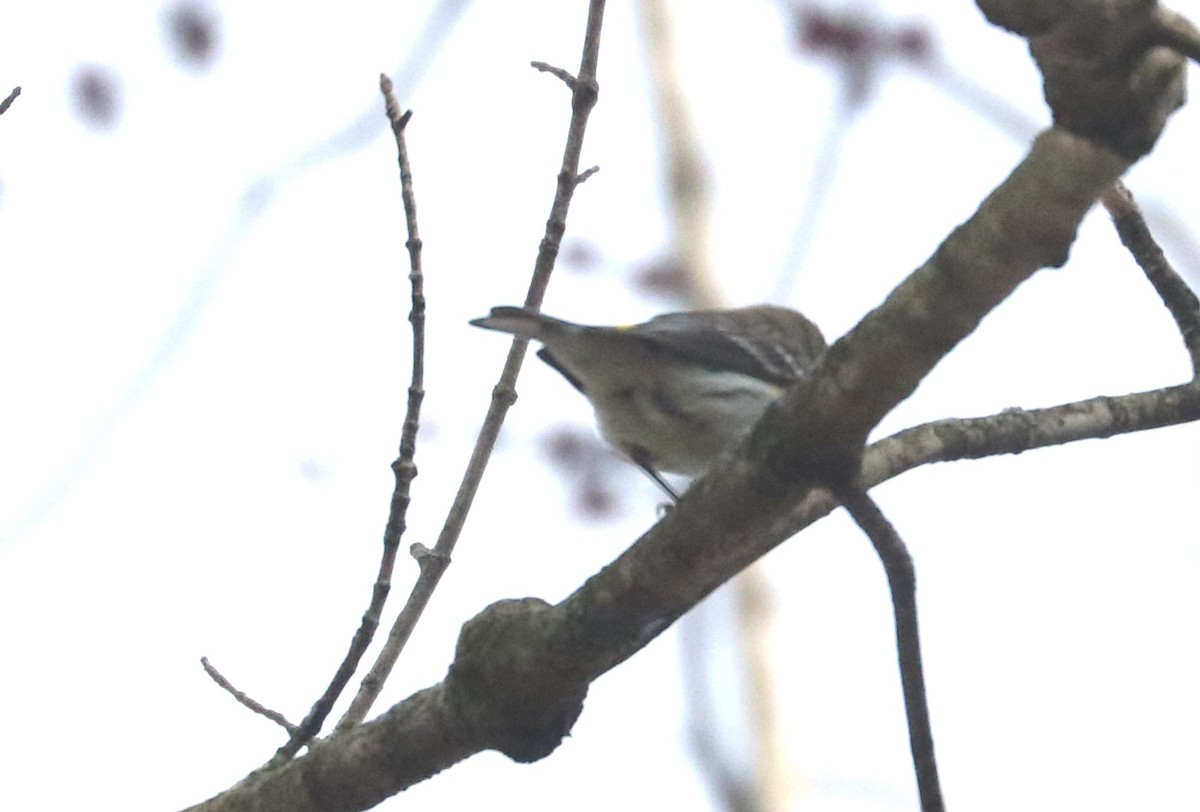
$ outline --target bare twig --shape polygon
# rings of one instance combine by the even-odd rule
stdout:
[[[340,730],[363,720],[409,638],[450,560],[508,409],[515,400],[515,382],[524,357],[527,340],[515,339],[499,380],[493,390],[492,400],[460,486],[435,546],[419,559],[422,563],[417,582],[390,631],[387,642],[363,682],[363,687],[338,726]],[[572,81],[572,114],[556,191],[525,302],[527,308],[536,310],[541,304],[565,229],[566,217],[579,175],[579,162],[588,117],[597,100],[598,90],[596,78],[604,0],[590,0],[579,76]]]
[[[1175,321],[1191,359],[1194,376],[1200,379],[1200,302],[1185,282],[1174,270],[1151,233],[1131,193],[1119,180],[1100,198],[1112,219],[1121,240],[1158,293]]]
[[[15,87],[3,101],[0,101],[0,115],[4,114],[11,106],[17,97],[21,94],[22,90],[20,86]]]
[[[291,723],[283,714],[265,707],[238,689],[214,667],[206,657],[201,657],[201,663],[204,670],[217,685],[229,693],[233,698],[253,712],[270,720],[287,730],[289,734],[295,734],[297,726]]]
[[[912,754],[923,812],[941,812],[944,808],[934,751],[920,647],[917,615],[915,570],[912,559],[903,540],[867,492],[856,483],[836,488],[835,495],[871,541],[884,567],[892,597],[899,664]]]
[[[531,61],[530,65],[539,71],[549,73],[564,82],[568,88],[574,91],[577,80],[572,74],[564,69],[539,61]]]
[[[354,673],[380,622],[382,610],[390,590],[392,574],[400,542],[406,528],[406,516],[410,501],[411,484],[418,472],[414,463],[421,405],[424,397],[423,380],[425,345],[425,302],[421,261],[422,244],[417,223],[417,209],[404,131],[412,111],[402,113],[394,95],[392,81],[385,75],[380,75],[380,89],[385,101],[385,108],[396,142],[408,238],[405,244],[409,254],[411,299],[410,318],[413,336],[411,377],[398,457],[391,465],[396,479],[383,538],[383,552],[369,605],[342,662],[329,685],[288,741],[276,754],[273,763],[288,759],[319,732],[333,705]],[[339,729],[354,723],[343,718]]]
[[[1118,396],[1104,396],[1038,409],[1008,409],[992,416],[936,420],[907,429],[870,445],[864,459],[863,485],[872,487],[911,469],[931,463],[983,458],[1057,446],[1088,439],[1100,439],[1200,420],[1200,388],[1195,383]]]

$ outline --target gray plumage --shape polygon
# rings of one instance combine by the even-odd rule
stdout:
[[[782,390],[814,368],[825,349],[825,341],[816,325],[796,311],[774,305],[734,309],[668,313],[629,327],[603,327],[579,325],[515,307],[494,307],[489,316],[471,321],[471,325],[530,338],[545,345],[537,354],[578,388],[594,406],[601,433],[612,445],[647,470],[697,476],[744,437]]]

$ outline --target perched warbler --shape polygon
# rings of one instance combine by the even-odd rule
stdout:
[[[537,356],[560,373],[592,403],[602,436],[654,479],[674,499],[675,493],[659,474],[665,472],[698,477],[724,453],[739,443],[783,390],[814,367],[827,346],[817,325],[796,311],[775,306],[667,313],[637,325],[613,327],[580,325],[510,306],[494,307],[488,316],[471,321],[471,325],[536,340],[544,345]]]

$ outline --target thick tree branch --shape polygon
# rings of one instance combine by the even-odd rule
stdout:
[[[822,365],[770,410],[741,449],[690,488],[672,511],[629,549],[555,607],[535,599],[502,602],[487,608],[465,626],[446,680],[399,703],[380,718],[314,746],[310,753],[272,772],[256,775],[199,809],[361,809],[478,751],[494,748],[520,762],[540,758],[553,750],[577,718],[589,682],[631,656],[732,575],[837,505],[819,485],[858,479],[865,488],[923,461],[990,455],[1200,419],[1200,387],[1194,385],[969,421],[942,421],[912,430],[861,452],[868,433],[980,320],[1041,266],[1063,264],[1081,219],[1095,201],[1151,144],[1182,96],[1182,61],[1159,48],[1129,57],[1127,45],[1142,33],[1132,22],[1146,2],[1111,2],[1111,14],[1100,14],[1098,2],[1050,4],[981,2],[989,14],[1003,5],[1006,25],[1031,35],[1058,126],[1038,138],[1025,160],[961,227],[879,307],[830,349]],[[537,266],[548,271],[562,231],[553,213]],[[524,346],[517,342],[495,396],[507,402]],[[574,98],[576,112],[591,104],[580,92],[586,71],[581,71]],[[560,190],[574,184],[578,166],[560,174]],[[536,275],[527,304],[538,305],[541,291]],[[1121,56],[1102,64],[1093,57],[1099,45],[1102,54]],[[1063,98],[1074,84],[1081,97]]]
[[[1178,14],[1159,8],[1149,34],[1150,42],[1170,48],[1191,60],[1200,63],[1200,32],[1190,21]]]
[[[1117,154],[1056,128],[1041,135],[1018,167],[969,221],[955,230],[928,261],[890,294],[885,302],[830,348],[817,374],[791,391],[766,415],[751,438],[746,468],[759,470],[754,489],[801,489],[805,482],[832,476],[848,481],[855,470],[833,471],[857,464],[857,454],[870,430],[898,403],[909,396],[934,365],[977,326],[980,320],[1038,268],[1064,263],[1077,226],[1095,200],[1128,166]]]
[[[729,555],[693,567],[686,548],[693,541],[719,546],[705,534],[688,538],[686,529],[677,528],[664,540],[662,522],[563,603],[552,608],[535,598],[492,605],[465,627],[448,679],[402,701],[377,719],[329,740],[314,743],[309,753],[276,771],[256,774],[193,810],[278,810],[282,812],[368,808],[362,797],[369,794],[374,803],[485,749],[499,749],[522,761],[550,750],[581,709],[583,683],[631,655],[669,624],[670,608],[691,600],[687,595],[728,579],[748,562],[836,509],[840,505],[826,490],[814,489],[782,518],[769,518],[762,538],[729,537]],[[872,445],[863,457],[862,484],[868,489],[923,464],[988,457],[1200,420],[1200,387],[1189,385],[1150,392],[1102,398],[1031,411],[1012,410],[987,417],[938,421],[908,429]],[[305,793],[336,792],[338,787],[349,787],[340,805]],[[505,737],[495,732],[510,715],[510,733]],[[584,651],[582,675],[571,652]],[[677,578],[669,572],[674,561],[685,571]],[[642,568],[652,571],[648,577],[636,577]],[[593,609],[599,614],[593,622],[586,622]],[[718,557],[705,552],[706,562]]]
[[[1071,2],[1047,2],[1043,0],[977,0],[977,4],[990,21],[1025,37],[1044,79],[1044,92],[1057,126],[1104,145],[1132,161],[1146,153],[1156,140],[1168,116],[1183,102],[1183,58],[1172,47],[1159,47],[1167,30],[1182,37],[1177,17],[1161,9],[1153,0],[1075,0]]]

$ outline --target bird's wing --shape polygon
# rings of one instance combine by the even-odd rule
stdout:
[[[804,334],[798,335],[779,329],[763,341],[750,342],[742,336],[736,324],[724,325],[716,313],[701,314],[690,312],[663,314],[643,324],[628,328],[628,332],[679,357],[710,368],[733,371],[775,383],[785,384],[803,376],[815,365],[824,349],[824,341],[816,327],[803,320],[791,326]]]

